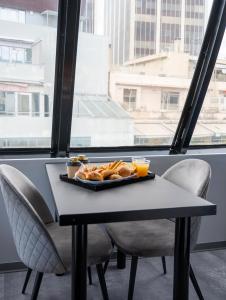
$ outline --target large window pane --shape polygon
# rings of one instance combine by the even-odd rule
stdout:
[[[226,32],[224,37],[214,70],[202,108],[201,112],[194,131],[191,142],[192,145],[209,145],[226,144]]]
[[[172,141],[184,104],[190,84],[203,38],[209,10],[212,1],[188,0],[82,0],[78,49],[74,102],[71,136],[71,146],[121,146],[144,145],[170,145]],[[87,31],[87,23],[92,24]]]
[[[9,0],[7,1],[0,1],[0,148],[15,147],[50,147],[51,140],[52,112],[56,45],[58,0],[51,0],[21,1]]]

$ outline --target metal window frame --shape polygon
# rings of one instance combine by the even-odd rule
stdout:
[[[81,0],[73,1],[75,0],[59,0],[59,9],[57,37],[56,63],[55,74],[54,101],[53,109],[52,132],[51,154],[52,158],[58,156],[63,157],[69,155],[70,145],[71,125],[72,121],[74,88],[76,65],[77,52],[79,28],[80,10]]]
[[[218,1],[219,0],[214,0],[211,11],[205,34],[201,49],[195,70],[180,119],[170,150],[170,154],[177,154],[186,153],[189,147],[192,136],[200,113],[211,78],[216,63],[226,26],[226,0]]]

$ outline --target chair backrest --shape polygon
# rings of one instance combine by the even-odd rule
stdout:
[[[196,195],[205,199],[206,197],[209,184],[211,176],[211,169],[209,164],[205,161],[198,159],[187,159],[179,162],[174,165],[165,172],[162,177],[171,182]],[[191,249],[195,247],[197,240],[201,222],[201,217],[192,217],[191,220],[191,235],[190,239]]]
[[[24,264],[28,267],[34,270],[45,273],[62,273],[66,271],[66,269],[48,232],[45,227],[45,223],[50,223],[54,221],[41,195],[36,188],[27,177],[18,170],[8,165],[0,165],[0,185],[6,209],[18,255]]]

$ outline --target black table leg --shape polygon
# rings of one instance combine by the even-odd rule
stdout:
[[[87,296],[87,225],[76,225],[78,226],[73,225],[72,228],[72,261],[71,284],[71,299],[74,300],[86,300]]]
[[[189,300],[189,278],[190,256],[190,226],[191,218],[176,218],[175,238],[174,261],[174,281],[173,300]]]

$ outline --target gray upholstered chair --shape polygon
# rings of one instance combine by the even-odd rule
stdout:
[[[107,230],[111,238],[114,243],[122,253],[132,256],[130,276],[128,299],[131,300],[133,296],[137,265],[138,261],[138,257],[152,257],[161,256],[162,258],[164,273],[166,273],[165,256],[173,256],[174,250],[175,224],[173,220],[152,220],[150,221],[129,222],[121,223],[113,223],[107,225]],[[204,161],[196,159],[187,159],[176,164],[166,171],[162,176],[162,178],[166,179],[192,193],[205,199],[210,179],[211,171],[209,164]],[[191,250],[193,250],[196,244],[201,221],[201,217],[193,217],[191,220]],[[199,287],[192,268],[190,266],[190,277],[199,298],[199,299],[203,299],[201,291]]]
[[[17,252],[21,260],[28,268],[27,274],[22,292],[24,293],[32,270],[37,272],[31,300],[37,299],[38,294],[43,275],[45,273],[61,274],[70,270],[71,258],[71,227],[59,227],[54,221],[52,216],[40,193],[30,180],[18,170],[8,165],[0,165],[0,184],[3,197],[8,217],[10,223]],[[112,246],[109,236],[97,225],[91,225],[88,229],[88,266],[96,265],[98,275],[101,287],[103,298],[107,300],[108,296],[102,264],[108,260],[112,251]]]

